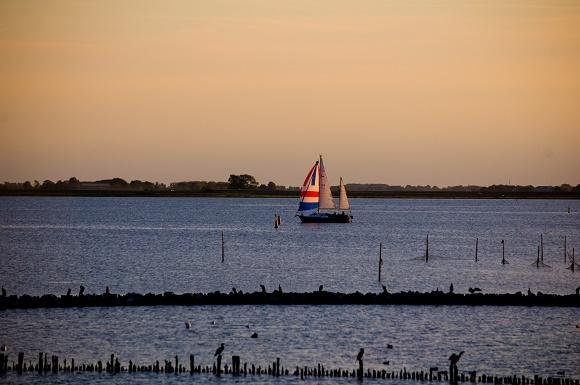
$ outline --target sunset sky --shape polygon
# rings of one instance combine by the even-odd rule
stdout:
[[[249,173],[261,181],[298,186],[319,154],[323,154],[329,177],[334,185],[342,175],[346,182],[437,185],[474,184],[580,184],[580,1],[491,1],[334,0],[80,1],[0,1],[0,6],[0,181],[14,181],[76,178],[90,180],[114,177],[168,182],[186,180],[227,180],[229,173]]]

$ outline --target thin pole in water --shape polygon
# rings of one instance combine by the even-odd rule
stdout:
[[[429,235],[427,232],[426,243],[425,260],[425,262],[428,262],[429,258]]]
[[[378,281],[381,282],[381,274],[383,262],[382,257],[382,242],[380,243],[379,252],[379,266]]]
[[[540,258],[543,263],[543,234],[541,234],[541,239],[540,254]]]
[[[475,262],[478,262],[478,238],[476,237],[475,255]]]
[[[505,265],[506,261],[505,260],[505,242],[502,238],[501,244],[502,242],[502,265]]]
[[[225,256],[224,241],[224,233],[222,230],[221,235],[221,250],[222,264],[225,260]]]
[[[566,264],[567,260],[567,238],[568,237],[564,236],[564,264]]]

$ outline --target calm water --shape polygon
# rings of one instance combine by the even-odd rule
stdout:
[[[285,291],[313,291],[321,284],[330,291],[378,291],[377,274],[379,241],[383,243],[385,284],[391,291],[447,289],[452,281],[457,292],[465,292],[468,287],[478,286],[485,292],[510,292],[531,290],[552,293],[572,293],[580,283],[580,270],[575,274],[564,268],[564,235],[569,249],[580,249],[580,201],[546,200],[431,200],[353,199],[355,221],[351,224],[302,225],[295,217],[296,199],[142,198],[0,197],[0,280],[10,293],[24,294],[65,293],[70,286],[75,292],[82,283],[89,292],[103,292],[107,284],[115,292],[152,292],[229,291],[233,287],[247,291],[259,290],[260,282],[270,290],[281,285]],[[544,234],[544,261],[553,268],[538,270],[531,266],[535,260],[541,232]],[[427,232],[430,238],[430,262],[426,265],[420,258],[424,253]],[[501,239],[505,239],[508,265],[501,266]],[[221,230],[225,233],[226,262],[221,264]],[[276,231],[273,227],[274,213],[282,214],[283,226]],[[479,263],[474,262],[475,238],[479,236]]]
[[[0,281],[11,294],[63,293],[83,283],[88,292],[102,292],[107,284],[116,292],[153,292],[228,291],[233,287],[247,291],[257,291],[261,282],[270,290],[280,285],[287,291],[316,291],[321,283],[328,291],[380,291],[377,281],[378,245],[383,242],[384,282],[391,291],[447,289],[452,281],[457,292],[464,292],[475,285],[487,292],[541,291],[551,293],[572,293],[580,284],[580,271],[565,270],[563,238],[567,236],[568,250],[580,244],[580,202],[555,200],[408,200],[353,199],[355,221],[348,225],[301,225],[294,216],[295,199],[45,198],[0,198]],[[220,306],[216,307],[165,307],[13,310],[0,312],[0,342],[9,345],[13,352],[24,351],[28,361],[42,351],[83,361],[105,360],[111,353],[119,354],[124,365],[130,359],[146,364],[179,355],[183,361],[192,352],[200,364],[211,364],[213,350],[223,341],[227,344],[226,358],[239,353],[243,360],[263,365],[280,356],[284,366],[322,363],[329,366],[353,367],[357,350],[365,346],[368,367],[383,368],[382,361],[390,360],[389,368],[425,369],[431,366],[446,367],[450,352],[466,350],[459,369],[503,373],[554,375],[559,370],[580,377],[580,309],[508,307],[309,306]],[[129,376],[110,377],[105,375],[43,377],[9,375],[4,381],[16,383],[125,383]],[[191,383],[189,376],[163,376],[140,374],[129,381],[136,383]],[[553,268],[539,270],[533,267],[541,232],[545,240],[544,261]],[[430,239],[430,262],[421,261],[427,232]],[[501,239],[505,239],[508,265],[501,266]],[[220,231],[225,232],[226,260],[222,265]],[[282,214],[283,224],[277,231],[272,228],[275,213]],[[475,238],[479,236],[479,263],[474,262]],[[218,382],[214,378],[197,376],[196,382]],[[183,328],[186,319],[192,320],[193,331]],[[298,382],[293,377],[273,382]],[[259,339],[248,338],[256,330]],[[261,378],[262,383],[271,383],[273,379]],[[238,380],[253,384],[257,379]]]
[[[465,350],[460,369],[499,374],[535,374],[555,375],[558,370],[580,377],[580,331],[574,327],[580,319],[580,310],[563,308],[555,309],[515,307],[349,306],[255,306],[161,307],[15,310],[0,312],[0,339],[17,351],[26,351],[26,359],[36,359],[38,351],[46,351],[80,361],[106,360],[111,353],[118,354],[124,363],[130,359],[145,364],[179,355],[186,362],[190,353],[195,354],[197,363],[211,365],[214,351],[221,342],[225,343],[228,363],[232,354],[239,354],[243,361],[266,365],[279,356],[285,367],[322,364],[335,367],[354,368],[354,359],[360,347],[365,347],[365,366],[384,369],[383,361],[389,360],[391,370],[408,369],[428,369],[431,365],[447,369],[449,352]],[[192,322],[192,329],[186,330],[183,322],[189,318]],[[257,339],[248,338],[254,331],[260,335]],[[393,349],[387,349],[387,344],[393,345]]]

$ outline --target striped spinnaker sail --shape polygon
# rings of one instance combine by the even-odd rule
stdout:
[[[300,196],[300,202],[299,206],[298,211],[305,211],[314,210],[318,208],[319,204],[319,163],[318,160],[310,170],[305,180],[301,189]]]

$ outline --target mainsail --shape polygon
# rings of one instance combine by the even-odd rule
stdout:
[[[340,188],[339,205],[339,209],[344,210],[348,210],[351,208],[350,207],[346,191],[346,189],[343,183],[342,176],[340,179]]]
[[[319,167],[320,173],[320,192],[319,205],[319,209],[335,209],[335,204],[333,200],[331,192],[330,187],[321,156],[320,157]]]
[[[305,179],[300,193],[300,201],[298,211],[305,211],[314,210],[319,207],[319,164],[317,161],[314,166],[310,170]]]

